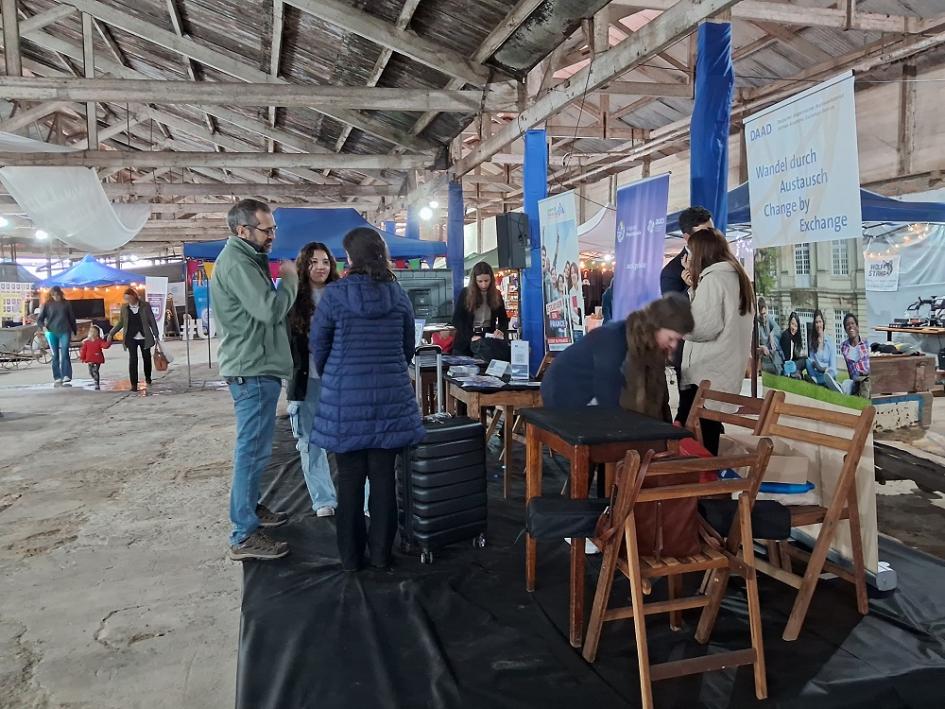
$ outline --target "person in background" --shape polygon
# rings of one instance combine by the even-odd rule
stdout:
[[[481,339],[488,333],[500,339],[504,339],[509,323],[508,317],[504,301],[497,287],[492,267],[487,262],[479,262],[473,267],[469,285],[465,287],[456,301],[452,321],[456,331],[453,347],[453,354],[469,356],[473,354],[473,343]]]
[[[119,320],[109,333],[108,338],[109,346],[118,332],[122,332],[123,346],[129,356],[129,376],[132,392],[137,392],[139,383],[138,358],[138,350],[140,350],[143,363],[146,387],[150,387],[152,383],[152,362],[151,351],[159,337],[159,330],[153,313],[149,304],[141,302],[138,292],[133,288],[128,288],[123,295],[124,304],[121,308]]]
[[[680,403],[676,420],[685,425],[699,386],[704,379],[710,381],[713,390],[740,395],[751,348],[755,299],[750,279],[731,251],[723,234],[716,229],[701,229],[692,234],[688,243],[690,255],[686,262],[686,277],[692,282],[692,314],[695,328],[686,337],[683,352],[681,377]],[[720,422],[701,419],[704,446],[713,454],[717,454],[719,441],[723,428]]]
[[[783,356],[780,350],[780,330],[774,316],[770,315],[765,301],[763,297],[759,297],[758,302],[756,326],[758,353],[760,357],[762,371],[778,375],[783,373]]]
[[[289,553],[288,545],[271,537],[260,528],[278,527],[287,521],[287,515],[271,511],[259,501],[260,478],[271,457],[276,411],[283,380],[292,377],[292,363],[286,319],[298,291],[298,275],[294,262],[284,260],[279,267],[279,287],[274,287],[269,268],[269,253],[275,239],[276,225],[269,205],[253,199],[244,199],[233,206],[226,216],[231,235],[217,260],[210,286],[215,319],[221,335],[218,352],[219,372],[227,383],[234,402],[236,433],[233,476],[230,494],[230,558],[236,560],[254,559],[267,560],[280,558]]]
[[[37,326],[43,328],[51,350],[51,362],[54,381],[54,386],[58,387],[71,382],[73,372],[70,357],[69,348],[72,336],[77,334],[77,323],[70,303],[65,297],[61,287],[53,286],[50,290],[46,301],[41,308],[36,321]]]
[[[297,297],[288,317],[290,346],[293,362],[292,376],[287,387],[288,410],[301,459],[303,474],[316,516],[321,517],[334,516],[337,505],[337,499],[325,450],[309,443],[312,426],[318,406],[321,383],[315,368],[311,363],[309,340],[312,319],[327,285],[339,279],[336,262],[328,247],[318,242],[311,242],[303,247],[296,260],[296,267],[300,277]]]
[[[366,543],[371,566],[382,569],[389,568],[397,525],[397,511],[395,487],[395,463],[399,450],[420,442],[426,434],[407,368],[415,350],[415,327],[413,310],[409,299],[391,270],[386,244],[376,231],[358,227],[347,234],[343,242],[349,266],[348,276],[326,287],[312,324],[309,347],[321,384],[321,395],[311,435],[312,443],[335,454],[338,471],[337,541],[343,569],[355,572],[363,567]],[[370,528],[363,513],[365,480],[370,480]]]
[[[602,295],[602,305],[603,323],[605,324],[613,320],[613,282],[612,280]]]
[[[106,361],[102,350],[110,348],[110,342],[103,339],[101,335],[101,331],[98,326],[92,325],[89,329],[89,333],[86,339],[82,343],[80,351],[80,360],[88,365],[90,374],[95,384],[95,390],[100,390],[100,368]]]
[[[803,345],[800,320],[795,311],[789,315],[787,328],[780,335],[780,347],[784,362],[784,374],[788,376],[799,376],[806,368],[807,352]]]
[[[808,357],[806,364],[806,370],[811,380],[815,383],[822,386],[828,386],[828,381],[834,384],[837,372],[836,365],[836,348],[830,337],[825,332],[825,321],[822,311],[818,309],[814,312],[813,324]],[[828,388],[835,388],[833,385]]]
[[[846,364],[850,379],[842,383],[842,389],[844,394],[863,397],[867,399],[871,399],[870,374],[870,352],[869,343],[860,337],[858,319],[851,312],[844,315],[843,324],[848,339],[841,344],[841,354]]]

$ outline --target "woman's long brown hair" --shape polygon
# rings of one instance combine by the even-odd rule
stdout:
[[[689,268],[694,292],[697,288],[702,274],[709,266],[719,263],[726,262],[732,264],[738,276],[740,289],[739,308],[740,316],[754,311],[754,296],[752,284],[745,270],[732,253],[728,243],[724,236],[718,229],[699,229],[690,236],[687,247],[690,253],[689,262]]]
[[[312,287],[309,275],[309,265],[315,253],[322,250],[329,258],[329,273],[325,285],[340,279],[337,269],[337,263],[329,248],[321,242],[310,242],[302,248],[296,260],[296,265],[299,276],[299,284],[297,298],[289,313],[289,322],[292,330],[307,337],[309,332],[314,308],[311,295]]]
[[[498,290],[493,270],[491,266],[485,262],[479,262],[473,267],[469,284],[466,289],[465,298],[465,306],[468,312],[474,313],[482,303],[482,294],[476,282],[477,275],[490,275],[490,285],[487,291],[487,301],[490,309],[495,310],[501,306],[501,296]]]

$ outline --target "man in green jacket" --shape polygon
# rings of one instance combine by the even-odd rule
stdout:
[[[213,314],[221,333],[218,357],[220,374],[226,381],[234,401],[237,430],[230,501],[230,517],[234,528],[230,537],[230,555],[232,559],[277,559],[289,552],[288,544],[273,539],[259,528],[278,527],[287,521],[286,515],[272,512],[259,503],[259,479],[271,456],[276,410],[283,380],[291,376],[292,364],[285,319],[298,291],[298,275],[293,261],[282,261],[279,273],[281,280],[278,288],[274,287],[270,274],[268,254],[275,238],[275,224],[269,205],[256,200],[244,199],[229,210],[227,218],[231,236],[216,262],[210,285]]]

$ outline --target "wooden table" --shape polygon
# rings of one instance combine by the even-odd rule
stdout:
[[[572,499],[585,499],[588,495],[590,465],[603,463],[608,467],[607,477],[612,480],[615,466],[629,450],[678,451],[678,441],[692,436],[688,430],[632,412],[619,409],[590,406],[579,409],[524,409],[519,412],[526,424],[526,506],[530,498],[541,495],[542,479],[542,447],[545,446],[567,458],[570,464],[570,493]],[[570,603],[570,643],[576,648],[582,645],[584,614],[585,538],[573,538],[571,542]],[[526,589],[534,592],[537,563],[537,541],[526,534]]]
[[[887,342],[892,342],[892,335],[895,333],[926,337],[945,336],[945,328],[941,327],[905,327],[883,326],[879,326],[872,328],[876,331],[886,333],[887,338]]]
[[[504,420],[503,457],[505,464],[505,472],[503,484],[503,498],[508,498],[510,485],[511,469],[511,445],[513,437],[513,421],[517,409],[541,406],[540,388],[536,386],[528,386],[509,384],[500,389],[489,390],[479,389],[465,389],[453,380],[447,379],[449,410],[455,413],[457,401],[466,405],[468,417],[478,419],[486,426],[486,409],[494,406],[496,410],[491,423],[486,428],[486,440],[490,440],[498,426],[500,409]]]

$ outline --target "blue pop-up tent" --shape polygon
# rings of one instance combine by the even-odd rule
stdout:
[[[342,242],[345,235],[354,228],[368,228],[378,233],[387,243],[391,258],[396,259],[422,258],[429,259],[446,255],[446,243],[404,238],[376,227],[365,220],[356,210],[349,208],[321,209],[302,208],[279,208],[272,212],[278,229],[270,257],[277,260],[295,259],[305,244],[314,241],[322,242],[329,247],[336,258],[344,260],[345,254]],[[214,260],[223,249],[227,240],[185,244],[183,253],[187,259]]]
[[[862,219],[864,223],[909,223],[926,222],[945,223],[945,204],[926,202],[908,202],[878,194],[864,189],[860,189]],[[749,184],[746,182],[728,192],[728,227],[746,226],[751,224]],[[679,230],[679,216],[681,211],[667,216],[667,232],[675,232]]]
[[[59,286],[65,288],[105,286],[120,284],[128,284],[144,280],[141,276],[108,266],[98,261],[92,255],[86,255],[82,260],[70,268],[62,272],[37,283],[37,287],[48,288],[54,286]]]

